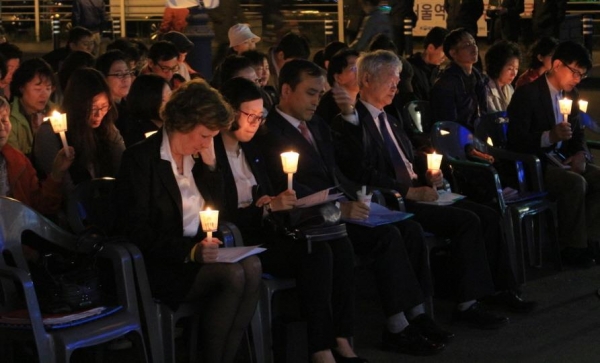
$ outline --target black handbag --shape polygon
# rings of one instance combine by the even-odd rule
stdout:
[[[40,308],[43,313],[56,314],[64,314],[99,306],[102,301],[102,286],[97,261],[97,253],[102,250],[105,237],[92,230],[88,230],[79,237],[76,251],[54,251],[46,253],[36,262],[30,265],[30,270]],[[77,251],[89,251],[83,254]]]
[[[303,239],[303,230],[322,228],[339,224],[341,219],[341,210],[332,202],[325,203],[305,208],[294,208],[286,211],[270,212],[268,219],[278,234],[295,239]]]

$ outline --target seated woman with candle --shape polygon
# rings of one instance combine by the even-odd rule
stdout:
[[[347,238],[313,244],[312,254],[308,254],[306,244],[282,240],[271,231],[263,220],[268,210],[277,211],[292,209],[296,201],[295,191],[289,189],[274,197],[262,157],[252,140],[266,116],[263,110],[263,99],[259,88],[254,82],[241,78],[233,78],[221,86],[221,92],[237,113],[232,127],[215,137],[215,149],[218,167],[223,171],[225,190],[229,191],[225,196],[223,215],[240,227],[245,244],[264,244],[268,250],[259,255],[265,271],[279,277],[293,277],[297,279],[301,307],[307,319],[309,352],[313,362],[334,362],[333,356],[337,355],[337,362],[366,362],[354,354],[345,334],[352,330],[353,322],[353,306],[354,295],[353,276],[354,260],[352,246]]]
[[[125,151],[117,179],[115,197],[118,212],[117,231],[126,235],[142,250],[153,296],[168,303],[197,302],[203,312],[200,327],[201,362],[233,362],[245,328],[254,314],[258,298],[261,279],[261,266],[258,258],[254,255],[232,264],[216,263],[219,242],[216,238],[209,242],[200,228],[199,212],[209,207],[219,210],[224,191],[222,174],[216,167],[213,139],[222,129],[228,128],[233,119],[233,111],[216,90],[199,78],[184,84],[174,92],[162,111],[164,127],[155,134]]]
[[[486,54],[485,58],[486,72],[489,78],[485,86],[486,92],[487,107],[488,114],[497,114],[507,110],[514,91],[512,84],[519,70],[519,65],[521,56],[521,52],[518,44],[507,41],[499,41],[490,47]]]
[[[47,215],[56,213],[60,207],[62,199],[61,183],[66,172],[73,161],[74,153],[73,147],[69,147],[69,157],[63,148],[56,155],[53,162],[50,175],[40,184],[36,172],[30,161],[24,154],[7,143],[11,128],[9,117],[10,111],[10,105],[4,98],[0,96],[0,196],[13,197],[41,213]]]
[[[136,78],[131,87],[128,97],[129,118],[126,129],[122,131],[126,146],[129,147],[134,144],[145,139],[149,133],[155,132],[163,126],[163,122],[160,115],[160,109],[168,100],[172,92],[169,83],[163,78],[154,74],[146,74]]]
[[[64,181],[64,189],[68,194],[79,182],[102,177],[114,177],[119,167],[122,153],[125,147],[122,137],[114,125],[114,121],[117,116],[116,110],[110,97],[110,90],[102,74],[96,70],[89,68],[83,68],[74,72],[69,81],[64,96],[63,109],[66,113],[68,127],[66,133],[68,144],[73,146],[75,151],[75,159]],[[38,169],[48,174],[50,173],[53,159],[62,146],[61,139],[54,131],[50,122],[44,122],[37,132],[34,147],[35,164]]]

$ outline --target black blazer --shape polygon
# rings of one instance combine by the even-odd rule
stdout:
[[[418,182],[410,185],[397,180],[391,158],[383,142],[382,138],[368,109],[359,101],[356,105],[360,124],[354,125],[346,121],[339,115],[335,118],[332,126],[336,136],[336,155],[342,172],[355,182],[366,185],[371,185],[377,187],[395,189],[405,196],[409,187],[418,186]],[[423,175],[423,158],[417,157],[413,150],[413,146],[403,129],[402,122],[387,113],[386,114],[392,130],[407,159],[412,163],[415,171],[418,175]]]
[[[316,148],[309,144],[299,131],[280,115],[274,108],[268,115],[266,125],[268,132],[257,137],[257,144],[266,158],[269,177],[273,184],[275,193],[279,193],[287,188],[287,176],[283,173],[280,154],[289,151],[295,151],[299,153],[298,171],[293,178],[293,187],[299,199],[318,191],[332,187],[337,186],[351,199],[356,199],[356,190],[361,188],[343,176],[337,167],[331,131],[322,119],[316,115],[307,123],[316,144]]]
[[[170,162],[161,159],[160,154],[163,132],[162,128],[155,134],[125,151],[116,183],[115,202],[118,208],[117,232],[128,236],[132,242],[138,246],[143,253],[153,295],[160,298],[178,301],[186,295],[201,265],[194,263],[183,263],[194,245],[204,237],[200,227],[196,237],[183,237],[182,199]],[[192,171],[196,184],[207,205],[220,210],[219,201],[223,200],[222,177],[220,170],[211,171],[198,157]]]
[[[551,129],[555,124],[555,119],[550,91],[545,76],[541,76],[533,82],[518,88],[515,92],[508,107],[508,114],[509,120],[507,136],[509,148],[515,151],[524,153],[535,154],[545,163],[546,159],[545,153],[555,148],[555,144],[545,149],[540,146],[542,133]],[[571,139],[563,142],[560,150],[565,156],[570,156],[578,152],[587,150],[585,145],[584,132],[580,122],[578,101],[579,95],[575,88],[573,91],[566,93],[567,98],[572,99],[573,103],[569,121],[572,127],[573,135]]]
[[[263,209],[256,207],[255,202],[262,196],[267,195],[274,196],[273,189],[267,174],[267,167],[263,157],[253,140],[245,143],[240,143],[242,150],[256,180],[257,186],[253,196],[254,200],[252,204],[244,208],[238,208],[238,196],[235,181],[226,153],[221,135],[215,136],[215,150],[218,167],[221,171],[223,175],[224,195],[222,214],[220,213],[220,218],[234,223],[240,230],[243,236],[245,244],[259,244],[265,242],[262,234],[267,232],[263,227]]]

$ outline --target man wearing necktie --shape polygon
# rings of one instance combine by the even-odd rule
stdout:
[[[594,263],[593,257],[588,250],[588,240],[600,240],[600,226],[597,222],[600,215],[600,169],[592,163],[586,146],[578,102],[579,97],[576,86],[587,74],[592,65],[592,60],[588,51],[581,45],[571,41],[560,43],[552,58],[552,67],[550,71],[533,82],[517,89],[508,108],[509,123],[507,136],[508,147],[517,152],[535,154],[541,161],[544,168],[544,183],[551,197],[557,200],[559,239],[562,249],[563,263],[579,267],[591,267]],[[560,111],[559,101],[562,97],[572,100],[572,107],[566,121]],[[551,163],[546,154],[550,152],[558,152],[565,157],[562,166]]]
[[[382,188],[390,188],[399,191],[404,198],[407,211],[414,214],[414,219],[422,225],[424,230],[451,240],[451,273],[456,285],[455,294],[458,304],[454,314],[454,319],[475,327],[487,329],[500,327],[508,322],[508,318],[490,313],[481,307],[477,300],[489,296],[491,300],[513,311],[524,313],[531,311],[536,303],[522,300],[517,293],[518,288],[514,273],[510,267],[505,244],[501,237],[499,214],[491,208],[466,200],[460,201],[450,206],[439,206],[418,203],[435,201],[439,197],[435,187],[441,186],[443,178],[440,171],[426,170],[425,163],[413,151],[413,147],[404,131],[400,121],[383,111],[384,107],[391,103],[400,80],[401,63],[394,53],[382,50],[361,55],[358,61],[359,97],[354,116],[342,113],[335,118],[331,127],[337,132],[336,155],[340,168],[353,181]]]

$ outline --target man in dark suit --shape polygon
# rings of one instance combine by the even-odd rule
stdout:
[[[589,238],[600,238],[600,230],[597,221],[600,214],[600,169],[591,163],[584,139],[584,132],[579,115],[577,84],[585,77],[592,64],[589,52],[579,44],[567,40],[558,46],[552,58],[552,69],[544,76],[539,77],[536,81],[518,88],[513,96],[508,108],[508,114],[510,121],[507,134],[509,148],[519,152],[536,154],[543,162],[545,185],[551,196],[556,199],[558,204],[559,240],[563,249],[562,254],[564,263],[588,268],[594,262],[587,250]],[[561,114],[559,99],[566,98],[572,100],[572,107],[567,119]],[[549,162],[547,152],[557,152],[557,156],[566,158],[561,165]]]
[[[431,285],[429,279],[429,272],[423,259],[426,253],[421,227],[412,221],[405,221],[397,226],[387,225],[369,228],[347,223],[348,234],[356,253],[372,260],[369,266],[375,274],[384,312],[387,320],[382,339],[384,349],[419,355],[434,354],[444,349],[444,344],[454,335],[440,329],[435,322],[424,313],[424,296],[431,296]],[[297,171],[294,175],[293,187],[298,198],[335,186],[347,191],[346,195],[355,200],[355,191],[361,187],[347,181],[336,166],[331,135],[328,126],[315,113],[320,98],[324,91],[325,71],[313,63],[305,60],[292,60],[284,65],[280,73],[280,104],[269,113],[266,125],[269,132],[257,138],[257,142],[266,160],[268,171],[276,192],[286,189],[286,176],[282,171],[280,154],[291,149],[300,154]],[[365,204],[354,201],[340,203],[342,217],[360,219],[366,218],[369,210]]]
[[[439,236],[451,239],[451,263],[454,280],[458,282],[456,298],[459,303],[454,315],[458,319],[481,328],[496,328],[508,322],[507,318],[494,315],[482,309],[476,300],[498,292],[491,300],[518,312],[527,312],[533,309],[534,303],[521,300],[517,293],[516,279],[509,265],[507,251],[501,237],[498,213],[490,208],[465,200],[447,206],[427,205],[419,202],[433,202],[439,198],[435,188],[442,185],[441,170],[425,170],[423,163],[413,154],[413,147],[403,129],[400,122],[382,110],[391,103],[397,88],[401,63],[394,53],[382,50],[361,55],[358,64],[358,74],[360,91],[355,113],[351,115],[340,114],[334,121],[333,128],[337,133],[336,154],[341,170],[356,182],[400,191],[405,200],[407,211],[415,214],[415,218],[425,229]]]

